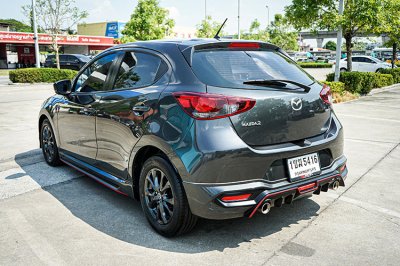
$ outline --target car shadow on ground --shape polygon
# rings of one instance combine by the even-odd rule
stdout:
[[[273,208],[268,215],[257,214],[251,219],[246,218],[218,221],[200,219],[193,231],[185,235],[169,239],[161,236],[151,229],[144,216],[139,202],[130,198],[116,193],[104,187],[88,177],[85,176],[43,188],[58,200],[77,218],[103,233],[120,240],[143,247],[160,250],[184,253],[199,253],[216,250],[221,251],[227,248],[237,248],[241,243],[248,242],[268,236],[280,231],[284,228],[312,218],[321,207],[310,198],[306,198],[296,201],[291,205],[285,205],[281,208]],[[34,180],[44,180],[46,174],[54,176],[57,171],[68,171],[67,166],[63,166],[43,172],[39,167],[32,168],[24,161],[26,156],[16,155],[16,161],[26,173]]]

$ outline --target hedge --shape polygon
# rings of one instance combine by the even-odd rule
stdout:
[[[368,72],[344,72],[340,74],[340,79],[339,81],[345,83],[345,90],[353,93],[357,93],[363,95],[367,94],[374,88],[378,88],[391,85],[395,82],[394,81],[393,76],[389,74],[385,74]],[[327,81],[334,81],[334,73],[332,73],[327,75]]]
[[[394,82],[395,83],[400,83],[400,68],[396,68],[392,69],[391,68],[389,69],[384,69],[380,70],[380,73],[385,74],[389,74],[393,76]]]
[[[326,63],[319,63],[309,62],[306,62],[302,63],[298,63],[299,66],[303,68],[331,68],[332,66],[332,64]]]
[[[332,93],[336,93],[343,94],[345,91],[345,84],[342,82],[331,82],[325,81],[327,82],[322,82],[327,85],[331,88]]]
[[[72,70],[67,69],[45,68],[27,68],[25,69],[21,69],[13,70],[9,72],[9,76],[10,80],[14,83],[34,83],[41,82],[52,83],[60,80],[67,79],[71,79],[79,72]]]

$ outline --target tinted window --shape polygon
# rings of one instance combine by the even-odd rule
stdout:
[[[66,55],[59,55],[59,58],[60,62],[67,62],[68,60],[68,56]]]
[[[74,62],[78,59],[74,56],[70,55],[67,56],[67,61],[71,63],[76,63]]]
[[[358,57],[352,57],[352,62],[362,62],[363,61],[362,58]]]
[[[165,64],[159,57],[152,55],[144,53],[132,52],[126,52],[119,69],[115,82],[114,89],[126,89],[144,87],[153,84],[160,75],[159,72],[166,69]]]
[[[75,88],[75,91],[82,92],[101,91],[105,89],[105,84],[107,80],[108,75],[113,62],[117,58],[117,54],[110,54],[101,58],[94,62],[88,67],[84,71],[78,78]]]
[[[291,60],[282,54],[276,51],[236,51],[214,50],[203,51],[195,52],[193,56],[193,69],[198,78],[204,83],[215,86],[226,87],[240,87],[247,86],[242,83],[249,80],[269,80],[276,79],[289,80],[308,85],[314,82],[310,76]]]

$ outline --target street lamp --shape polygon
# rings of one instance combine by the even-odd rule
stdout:
[[[240,30],[240,0],[238,0],[238,39],[242,38],[241,37]]]
[[[268,12],[267,15],[267,27],[269,27],[270,21],[270,10],[268,5],[266,5],[267,11]]]
[[[38,68],[40,68],[40,57],[39,48],[38,37],[36,19],[36,8],[35,10],[36,1],[34,0],[32,0],[32,17],[33,21],[34,39],[35,52],[36,66]]]
[[[205,22],[207,19],[207,0],[205,0]]]

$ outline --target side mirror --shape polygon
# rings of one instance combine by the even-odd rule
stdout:
[[[53,85],[55,93],[61,95],[68,95],[71,93],[71,89],[72,85],[71,80],[60,80],[62,81],[55,82]]]

